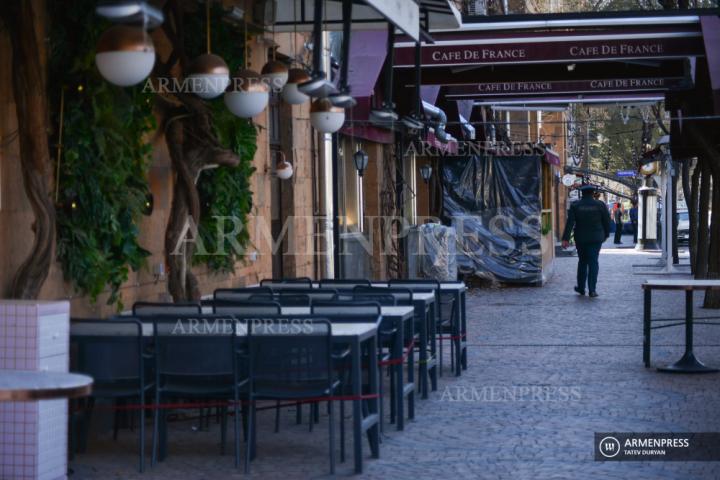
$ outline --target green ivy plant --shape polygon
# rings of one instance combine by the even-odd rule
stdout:
[[[57,255],[65,277],[79,293],[86,295],[94,302],[107,287],[111,291],[107,303],[122,309],[120,286],[127,281],[130,270],[142,269],[149,254],[138,242],[138,222],[145,209],[148,196],[147,172],[151,157],[150,135],[158,128],[152,111],[153,93],[144,93],[141,86],[125,89],[111,85],[100,76],[94,64],[95,45],[100,35],[109,26],[94,14],[95,0],[78,0],[71,2],[48,2],[51,21],[48,86],[52,101],[52,125],[59,125],[59,91],[64,90],[64,121],[58,195],[57,230]],[[217,246],[218,231],[230,232],[235,224],[222,219],[235,216],[244,227],[252,207],[250,180],[254,170],[252,160],[256,150],[256,130],[252,123],[232,116],[219,98],[211,101],[215,131],[222,144],[234,151],[240,157],[240,164],[232,168],[224,167],[204,172],[197,183],[202,205],[199,233],[210,251],[196,254],[194,264],[205,264],[213,272],[231,272],[244,251],[234,249],[230,240],[225,238],[224,245]],[[232,71],[242,64],[242,43],[237,43],[237,34],[221,23],[221,8],[213,8],[213,51],[223,56]],[[188,51],[198,54],[203,53],[204,45],[191,46],[192,42],[203,38],[204,15],[186,16]],[[236,244],[246,247],[249,243],[248,228],[241,228],[235,237]],[[52,141],[57,142],[58,136],[56,131]]]
[[[58,185],[57,238],[57,255],[65,277],[79,293],[88,295],[93,303],[107,287],[111,291],[107,303],[122,309],[120,286],[128,280],[129,270],[140,270],[149,254],[138,242],[138,222],[144,210],[148,196],[147,172],[151,156],[150,134],[156,129],[152,108],[152,96],[142,92],[142,87],[126,89],[114,86],[102,79],[94,64],[94,48],[98,37],[108,25],[100,22],[94,12],[95,1],[90,0],[70,2],[48,2],[51,21],[48,85],[50,96],[54,101],[52,124],[59,125],[60,110],[58,101],[62,89],[64,93],[64,123]]]
[[[235,263],[243,258],[245,248],[250,242],[247,220],[252,208],[252,193],[250,189],[250,179],[255,170],[252,163],[256,148],[256,129],[251,122],[233,116],[220,101],[212,104],[215,133],[222,144],[236,153],[241,160],[236,167],[222,167],[203,171],[198,181],[198,188],[201,204],[201,217],[198,227],[198,232],[207,251],[202,253],[196,249],[193,260],[194,264],[205,264],[212,272],[234,272]]]

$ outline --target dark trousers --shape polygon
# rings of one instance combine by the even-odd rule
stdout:
[[[621,239],[623,224],[621,223],[617,223],[616,221],[615,226],[614,241],[615,245],[621,243]]]
[[[575,245],[578,253],[577,286],[584,291],[587,283],[587,287],[588,291],[592,292],[596,291],[596,287],[599,268],[598,258],[602,244],[602,242],[595,242],[591,243],[579,243]]]
[[[637,243],[638,227],[638,223],[637,221],[633,221],[632,223],[633,239],[633,243]]]

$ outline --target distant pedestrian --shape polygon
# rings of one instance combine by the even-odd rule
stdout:
[[[623,224],[622,219],[623,211],[620,202],[615,202],[613,209],[613,220],[615,224],[614,244],[622,244],[621,240]]]
[[[633,237],[633,243],[637,243],[638,227],[638,213],[637,200],[632,200],[631,207],[629,211],[629,216],[632,227]]]
[[[597,297],[596,287],[599,270],[598,258],[602,244],[609,236],[610,230],[610,217],[605,202],[593,199],[593,194],[596,188],[594,185],[583,185],[580,189],[583,197],[570,205],[566,226],[562,239],[562,248],[568,248],[571,234],[574,228],[574,237],[578,255],[577,284],[573,289],[581,295],[585,294],[586,283],[590,297]]]

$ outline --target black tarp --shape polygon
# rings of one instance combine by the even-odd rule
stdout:
[[[540,197],[541,177],[541,157],[536,155],[506,156],[470,155],[472,156],[444,157],[441,170],[443,189],[443,220],[446,224],[455,226],[457,235],[457,264],[460,271],[493,280],[516,283],[534,283],[542,281],[541,225],[541,201]]]

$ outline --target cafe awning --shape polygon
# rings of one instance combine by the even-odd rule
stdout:
[[[353,30],[384,30],[389,20],[400,30],[410,37],[416,40],[420,37],[419,30],[420,24],[427,25],[430,31],[438,29],[457,29],[461,24],[461,15],[451,0],[395,0],[391,2],[386,0],[363,0],[354,2],[352,13]],[[314,0],[271,0],[267,4],[263,21],[267,25],[273,24],[277,32],[312,31],[313,8]],[[342,2],[331,2],[324,3],[324,29],[330,31],[342,29]]]

